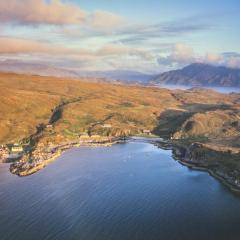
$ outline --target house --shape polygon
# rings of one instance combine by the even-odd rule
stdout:
[[[81,139],[84,139],[89,138],[89,134],[84,132],[82,133],[81,133],[77,136]]]
[[[147,129],[144,129],[143,132],[144,133],[142,134],[151,135],[151,131]]]
[[[97,139],[102,137],[101,136],[96,134],[95,135],[91,135],[92,140],[93,139]]]
[[[11,152],[14,153],[19,153],[23,152],[23,147],[22,146],[18,144],[14,144],[11,148]]]
[[[110,124],[103,124],[102,127],[105,128],[112,128],[112,125]]]

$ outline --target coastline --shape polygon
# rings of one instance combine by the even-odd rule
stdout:
[[[203,171],[208,172],[210,176],[214,177],[231,191],[234,193],[240,194],[240,185],[235,184],[227,178],[219,174],[218,172],[212,165],[204,164],[196,159],[190,161],[186,156],[187,147],[179,146],[170,142],[169,140],[165,140],[161,138],[150,137],[148,138],[136,136],[133,136],[128,138],[115,137],[108,140],[104,139],[104,141],[92,142],[87,141],[80,143],[72,143],[61,145],[56,146],[53,153],[46,160],[39,162],[32,162],[32,163],[21,161],[11,164],[9,169],[11,173],[19,176],[20,177],[25,177],[33,174],[39,171],[44,168],[49,164],[54,161],[59,157],[67,150],[76,147],[81,147],[86,146],[93,147],[97,147],[101,146],[105,147],[109,147],[115,144],[121,143],[125,143],[128,141],[141,141],[149,143],[154,145],[162,149],[168,150],[172,150],[172,158],[177,161],[182,165],[196,171]]]
[[[93,142],[88,141],[79,143],[80,142],[73,143],[61,144],[55,147],[54,146],[54,150],[47,159],[40,161],[34,161],[30,163],[30,162],[25,160],[21,160],[15,163],[10,164],[10,168],[9,169],[11,173],[19,176],[20,177],[25,177],[33,174],[39,171],[44,168],[49,164],[54,161],[64,153],[65,151],[75,147],[82,147],[86,146],[93,147],[100,147],[98,146],[105,147],[109,147],[115,144],[121,143],[126,141],[126,139],[120,138],[116,138],[112,139],[111,137],[107,142],[105,138],[102,142],[101,140]],[[29,156],[25,156],[26,159],[29,159]]]
[[[240,188],[235,186],[231,184],[224,178],[216,173],[212,170],[207,168],[208,167],[203,167],[197,166],[188,162],[184,161],[185,160],[176,159],[179,163],[186,167],[190,168],[191,170],[200,171],[208,172],[208,174],[216,179],[222,184],[228,188],[232,192],[240,194]]]
[[[197,162],[196,163],[197,159],[194,159],[194,161],[189,161],[185,155],[187,148],[179,147],[178,145],[170,143],[169,141],[164,141],[162,142],[158,142],[156,145],[162,149],[171,150],[173,159],[179,162],[180,164],[193,170],[200,171],[208,172],[209,175],[213,177],[226,187],[232,192],[240,195],[240,186],[236,184],[235,184],[227,178],[217,173],[217,170],[215,169],[210,165],[204,165],[200,163],[202,162]]]

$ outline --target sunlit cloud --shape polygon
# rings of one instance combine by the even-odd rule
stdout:
[[[107,44],[102,47],[95,50],[92,50],[84,48],[76,48],[66,47],[63,45],[58,44],[58,45],[46,42],[41,42],[32,40],[15,38],[4,37],[0,37],[0,54],[25,54],[34,55],[38,54],[55,55],[59,56],[64,54],[64,57],[92,57],[123,56],[127,55],[132,56],[137,56],[143,59],[151,59],[153,56],[149,52],[139,48],[131,48],[123,45],[113,44]]]
[[[182,43],[178,43],[172,48],[172,52],[169,55],[161,57],[158,58],[158,62],[160,66],[161,65],[171,67],[182,67],[188,64],[190,64],[196,62],[206,63],[215,65],[224,66],[224,65],[235,68],[240,68],[240,54],[236,53],[217,53],[209,52],[204,55],[199,55],[195,53],[193,48],[190,46],[186,44]]]
[[[97,10],[88,17],[88,25],[92,27],[97,30],[99,30],[99,29],[105,32],[113,31],[113,30],[115,31],[123,26],[125,22],[123,18],[123,17],[117,15],[106,11],[103,11]]]
[[[92,13],[82,9],[78,6],[61,0],[51,0],[47,1],[43,0],[10,0],[6,1],[0,1],[0,23],[20,25],[80,25],[87,26],[96,30],[106,31],[110,31],[116,28],[121,25],[124,21],[122,17],[110,12],[106,11],[97,10]]]
[[[194,51],[192,47],[186,44],[182,43],[176,43],[173,47],[170,54],[167,56],[159,57],[158,60],[159,65],[163,65],[171,67],[174,67],[175,65],[179,66],[183,66],[189,63],[196,61],[198,59],[196,59]]]
[[[52,0],[48,1],[40,0],[10,0],[6,1],[0,1],[0,21],[5,23],[26,24],[77,24],[83,22],[86,16],[86,12],[81,9],[77,6],[68,3],[64,3],[59,0]]]

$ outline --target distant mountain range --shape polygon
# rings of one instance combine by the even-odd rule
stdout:
[[[139,84],[146,85],[156,76],[140,72],[136,71],[122,70],[114,70],[110,71],[103,71],[83,72],[79,72],[79,76],[87,77],[91,77],[105,79],[105,81],[112,81],[121,83],[134,84]]]
[[[50,66],[43,64],[28,63],[17,61],[13,61],[9,60],[11,61],[0,61],[0,71],[2,72],[6,72],[22,74],[36,75],[47,76],[64,77],[68,77],[75,78],[79,77],[78,74],[72,71],[60,68]]]
[[[28,63],[17,61],[0,61],[0,72],[9,72],[21,74],[25,74],[46,76],[65,77],[78,79],[82,77],[90,81],[99,82],[107,82],[125,84],[155,85],[174,85],[215,87],[240,87],[240,69],[236,69],[220,66],[216,66],[200,63],[194,63],[181,69],[167,72],[157,75],[153,75],[135,71],[123,70],[101,71],[72,71],[67,69],[50,66],[42,64]]]
[[[49,66],[45,64],[31,63],[22,62],[14,60],[9,60],[5,61],[0,61],[0,71],[5,72],[34,75],[47,76],[61,77],[78,78],[84,77],[85,78],[89,78],[89,80],[96,82],[103,82],[124,83],[131,84],[141,84],[146,85],[155,76],[135,71],[122,70],[102,71],[73,71],[66,69],[58,67]]]
[[[208,64],[198,63],[194,63],[179,70],[175,70],[163,73],[154,78],[151,82],[152,84],[171,85],[176,85],[197,86],[203,86],[234,87],[240,87],[240,69],[236,69],[220,66],[213,66]]]

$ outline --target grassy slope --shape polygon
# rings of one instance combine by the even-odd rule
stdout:
[[[53,114],[52,110],[61,103],[66,103],[61,109],[61,114],[54,124],[54,128],[49,131],[45,131],[42,141],[47,142],[59,142],[71,139],[76,139],[81,134],[88,132],[92,134],[109,135],[137,134],[144,129],[149,129],[154,131],[157,135],[169,137],[172,135],[181,138],[190,138],[203,139],[216,144],[222,144],[221,139],[228,139],[228,145],[232,145],[237,141],[232,141],[239,136],[239,108],[240,98],[239,94],[235,94],[225,95],[210,91],[194,89],[190,91],[172,91],[165,89],[151,88],[136,86],[131,86],[115,85],[100,83],[91,83],[82,81],[44,77],[1,73],[0,76],[0,143],[7,143],[19,141],[28,137],[36,131],[36,126],[42,123],[47,124]],[[112,129],[104,128],[102,124],[112,124]]]
[[[61,118],[56,122],[54,127],[53,136],[60,135],[66,138],[74,137],[76,134],[87,131],[91,127],[92,134],[104,131],[104,134],[109,134],[99,125],[91,126],[107,119],[106,123],[112,124],[111,134],[121,130],[134,134],[140,129],[149,128],[153,128],[156,123],[156,115],[170,107],[176,107],[179,103],[171,96],[170,91],[161,89],[154,89],[139,87],[134,87],[96,83],[91,83],[73,80],[66,80],[54,78],[18,75],[14,74],[0,74],[0,126],[4,129],[0,133],[0,143],[6,143],[18,141],[34,133],[37,125],[48,122],[52,114],[53,109],[62,102],[70,102],[74,99],[80,99],[63,107]]]

